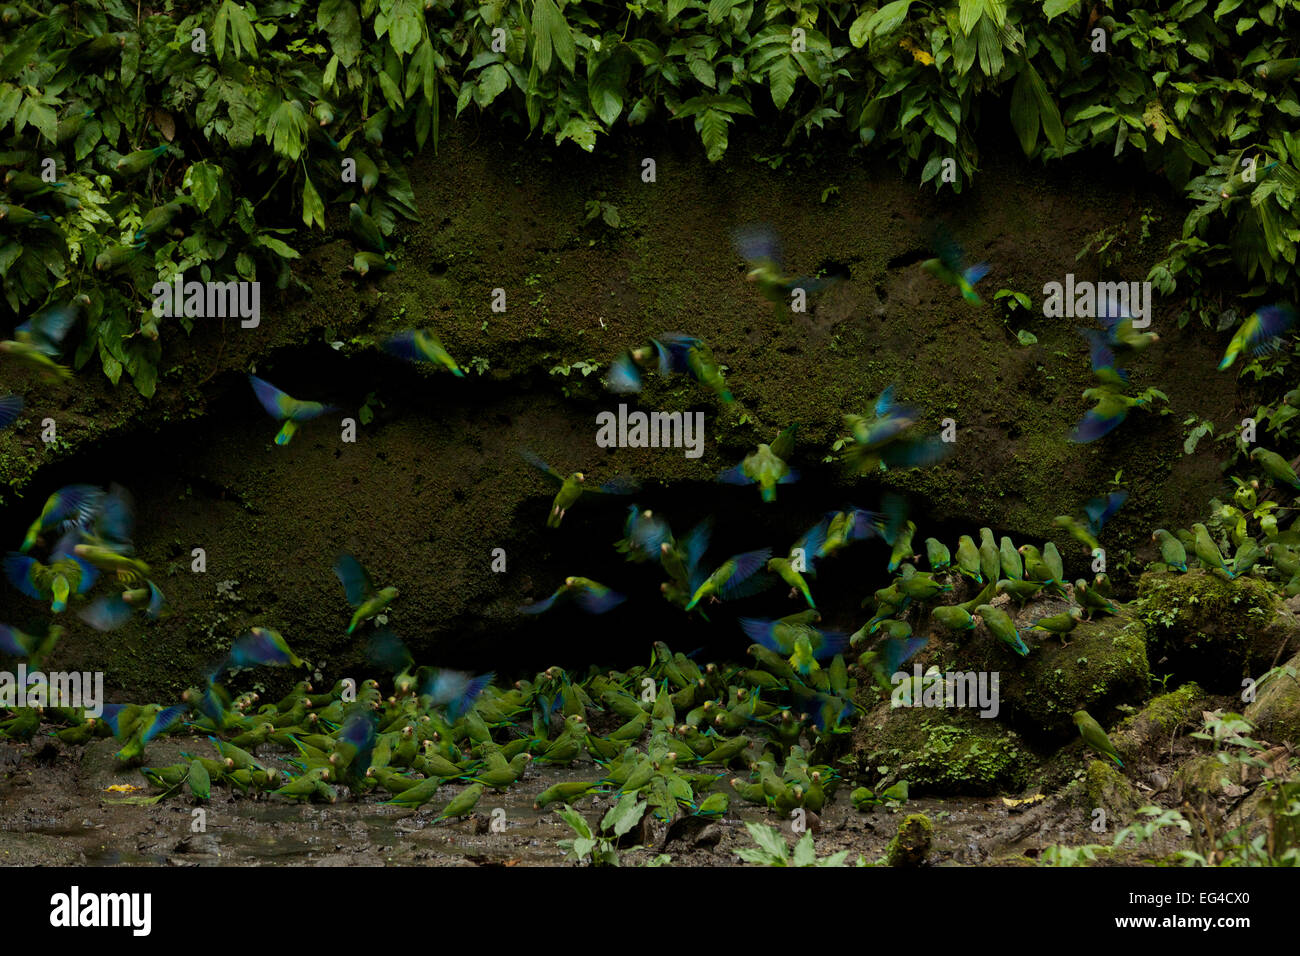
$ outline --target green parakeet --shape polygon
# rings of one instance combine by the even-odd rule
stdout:
[[[1100,725],[1084,710],[1080,710],[1073,713],[1073,720],[1076,725],[1083,740],[1090,748],[1114,761],[1118,767],[1123,767],[1123,762],[1115,748]]]
[[[618,478],[596,488],[587,487],[584,473],[575,472],[566,477],[532,452],[524,449],[521,453],[526,460],[560,484],[560,488],[555,497],[546,524],[547,528],[558,528],[565,514],[578,500],[584,492],[620,495],[638,490],[636,483],[622,478]]]
[[[795,433],[798,427],[797,423],[783,430],[771,445],[760,443],[756,451],[746,456],[739,465],[724,471],[717,477],[719,482],[739,485],[758,484],[762,500],[769,503],[776,501],[776,485],[793,483],[799,479],[799,473],[788,466],[787,461],[793,454]]]
[[[1206,526],[1202,523],[1195,523],[1192,527],[1195,537],[1195,554],[1206,570],[1218,570],[1231,580],[1236,576],[1232,569],[1225,562],[1219,549],[1210,536]]]
[[[410,330],[398,333],[387,340],[384,345],[385,350],[408,361],[418,363],[430,363],[444,367],[457,377],[464,377],[464,371],[442,345],[437,336],[429,330]]]
[[[345,591],[346,600],[355,609],[346,633],[352,634],[361,623],[383,614],[399,593],[398,589],[390,586],[377,589],[366,570],[354,556],[343,552],[335,561],[334,570]]]
[[[1300,490],[1300,478],[1286,459],[1276,453],[1258,446],[1250,454],[1250,458],[1261,466],[1269,476],[1277,482],[1288,486],[1296,490]]]
[[[982,605],[976,608],[975,613],[984,623],[993,635],[1021,656],[1028,656],[1029,648],[1022,640],[1010,616],[1000,609],[989,605]]]
[[[1158,543],[1162,560],[1168,567],[1183,572],[1187,571],[1187,558],[1186,551],[1183,545],[1175,536],[1165,529],[1156,529],[1152,535],[1152,541]]]
[[[301,423],[335,410],[333,406],[328,406],[318,402],[298,400],[258,377],[250,375],[249,379],[256,396],[267,413],[273,418],[284,423],[275,438],[275,445],[286,445],[291,441]]]

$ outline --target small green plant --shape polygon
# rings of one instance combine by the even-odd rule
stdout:
[[[482,356],[472,356],[467,363],[467,367],[479,375],[485,374],[489,369],[489,360]]]
[[[368,425],[374,420],[374,407],[386,407],[382,400],[377,399],[374,392],[368,393],[360,407],[358,414],[358,418],[361,425]]]
[[[618,230],[621,226],[621,220],[616,204],[601,200],[589,200],[585,203],[586,215],[583,223],[589,223],[598,218],[608,227],[612,230]]]
[[[624,793],[616,804],[606,813],[601,822],[599,832],[593,832],[586,819],[569,805],[564,803],[558,812],[574,832],[575,837],[559,841],[559,846],[578,863],[586,862],[593,866],[620,866],[618,841],[642,820],[648,805],[647,801],[638,801],[635,793]],[[661,865],[668,861],[657,858],[648,865]],[[638,845],[628,850],[642,849]]]
[[[842,867],[849,851],[842,851],[817,859],[811,831],[806,831],[791,851],[780,831],[768,825],[746,822],[746,827],[751,837],[757,843],[757,848],[742,848],[734,851],[746,862],[769,866],[809,866]],[[860,859],[859,865],[865,865]]]
[[[1184,442],[1184,454],[1189,455],[1193,454],[1202,437],[1215,435],[1213,423],[1196,415],[1191,415],[1183,422],[1183,426],[1192,426],[1186,434]]]

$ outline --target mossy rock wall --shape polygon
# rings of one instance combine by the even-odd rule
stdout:
[[[745,644],[724,612],[706,629],[659,600],[655,574],[617,564],[612,549],[627,501],[581,501],[558,533],[542,528],[552,488],[516,454],[528,446],[564,471],[636,475],[679,533],[710,512],[719,517],[714,557],[746,548],[786,545],[826,510],[850,500],[872,507],[885,485],[911,492],[921,533],[989,524],[1020,539],[1052,536],[1054,515],[1077,512],[1123,467],[1133,497],[1106,532],[1116,559],[1156,522],[1191,521],[1220,480],[1210,457],[1182,455],[1180,420],[1231,406],[1232,381],[1204,378],[1221,343],[1175,327],[1177,300],[1157,303],[1155,321],[1166,341],[1131,364],[1135,382],[1160,386],[1172,397],[1170,416],[1138,414],[1111,438],[1081,447],[1064,439],[1088,405],[1078,395],[1090,382],[1086,351],[1073,322],[1021,316],[1008,328],[992,304],[975,309],[919,269],[929,225],[946,220],[973,258],[994,265],[980,290],[1022,289],[1039,303],[1044,282],[1104,276],[1076,254],[1097,229],[1122,225],[1130,238],[1114,278],[1142,279],[1179,217],[1177,202],[1154,199],[1142,177],[1100,182],[1089,165],[1065,163],[1050,174],[993,158],[960,200],[938,201],[890,169],[831,163],[775,172],[748,160],[743,140],[713,167],[691,146],[622,140],[600,157],[537,150],[488,129],[453,128],[438,150],[410,164],[424,222],[399,228],[396,274],[365,282],[346,272],[353,253],[344,208],[329,209],[331,233],[305,252],[297,272],[312,294],[264,292],[261,327],[243,331],[234,320],[201,320],[191,336],[168,327],[158,394],[149,402],[86,367],[70,387],[30,382],[27,419],[0,438],[1,530],[14,543],[51,490],[70,481],[123,482],[140,503],[137,549],[157,569],[174,615],[100,636],[66,614],[69,634],[50,666],[105,668],[110,687],[163,697],[190,683],[246,626],[280,627],[300,654],[332,671],[361,667],[362,643],[344,633],[349,611],[330,567],[338,550],[354,550],[378,580],[402,589],[390,621],[423,661],[480,668],[637,661],[656,636],[738,657]],[[709,431],[703,457],[689,460],[680,449],[598,450],[594,415],[619,404],[598,382],[617,353],[667,329],[699,334],[711,344],[739,401],[732,412],[688,379],[651,380],[635,404],[651,410],[703,410]],[[847,412],[859,412],[891,382],[901,399],[958,422],[956,455],[937,468],[852,481],[824,460]],[[850,276],[796,316],[758,297],[728,239],[733,226],[766,219],[781,233],[791,270],[845,269]],[[716,473],[793,421],[801,422],[796,462],[806,476],[760,514],[756,491],[714,485]],[[306,425],[288,448],[270,445],[276,428],[255,403],[244,374],[252,369],[297,396],[333,402],[354,418],[369,394],[374,419],[345,445],[337,416]],[[575,573],[597,577],[634,595],[619,617],[521,623],[514,609]],[[464,381],[398,365],[372,347],[395,329],[430,326],[471,373]],[[857,601],[884,581],[881,554],[867,549],[828,574],[827,624],[852,630],[862,623]],[[7,589],[0,598],[0,618],[38,622],[43,609]],[[620,229],[584,223],[586,201],[598,197],[619,207]],[[34,425],[48,414],[58,422],[59,442],[44,446]],[[1147,209],[1163,223],[1142,243],[1135,223]],[[1085,570],[1075,543],[1059,540],[1073,573]],[[657,183],[641,182],[640,158],[657,157]],[[207,551],[207,573],[189,572],[194,547]],[[507,549],[508,571],[491,571],[492,547]],[[494,288],[506,289],[507,312],[490,311]],[[1038,345],[1017,345],[1017,327],[1034,331]],[[600,371],[585,377],[577,362],[599,363]]]

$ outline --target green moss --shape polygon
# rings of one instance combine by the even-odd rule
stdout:
[[[886,773],[890,779],[907,779],[912,795],[920,792],[981,795],[1019,789],[1037,759],[1015,733],[994,720],[977,718],[964,711],[940,711],[922,708],[899,708],[889,711],[881,727],[873,727],[870,718],[863,718],[854,741],[861,769],[868,774]]]
[[[930,849],[934,827],[926,815],[917,813],[906,817],[886,849],[884,860],[887,866],[916,866],[923,863]]]
[[[1144,574],[1140,580],[1136,612],[1147,626],[1151,657],[1168,659],[1162,666],[1182,680],[1195,680],[1214,693],[1234,693],[1240,689],[1242,677],[1260,672],[1274,660],[1280,648],[1287,644],[1297,625],[1292,613],[1283,606],[1283,597],[1272,584],[1252,576],[1229,581],[1217,574],[1199,570],[1181,574],[1170,572]]]
[[[1206,698],[1205,693],[1199,685],[1191,681],[1174,691],[1151,699],[1140,712],[1125,719],[1117,728],[1117,732],[1124,733],[1140,727],[1147,733],[1155,732],[1166,736],[1173,734],[1177,728],[1199,723],[1199,715]]]
[[[1281,670],[1264,684],[1255,700],[1247,706],[1243,715],[1255,725],[1257,737],[1276,743],[1300,744],[1300,683],[1294,675],[1300,674],[1300,654],[1283,665],[1291,674]]]
[[[1120,770],[1108,761],[1091,760],[1086,768],[1083,791],[1086,797],[1089,811],[1099,808],[1105,810],[1108,816],[1119,821],[1128,822],[1141,802],[1137,792]],[[1108,829],[1115,829],[1108,824]]]
[[[1024,723],[1036,731],[1064,738],[1075,733],[1071,714],[1085,708],[1096,716],[1118,705],[1141,702],[1148,692],[1149,676],[1144,624],[1125,613],[1082,623],[1071,633],[1068,647],[1049,637],[1038,642],[1028,658],[1012,666],[1002,666],[1001,690],[1004,703],[1017,723]],[[997,662],[991,660],[984,666],[995,667]]]

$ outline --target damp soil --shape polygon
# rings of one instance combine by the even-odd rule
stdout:
[[[568,767],[530,767],[523,780],[503,793],[486,790],[473,816],[459,820],[434,819],[459,786],[444,784],[432,801],[416,811],[387,805],[371,794],[354,801],[343,786],[337,804],[298,803],[274,796],[249,797],[215,784],[211,800],[201,804],[179,794],[151,806],[123,804],[122,799],[156,795],[137,771],[115,766],[111,739],[75,748],[40,739],[32,743],[0,742],[0,865],[191,866],[220,865],[298,865],[541,866],[574,865],[558,844],[573,833],[552,806],[538,811],[532,805],[537,795],[556,782],[598,778],[600,769],[584,759]],[[983,796],[921,796],[898,806],[856,811],[847,797],[852,785],[842,785],[820,815],[809,815],[818,857],[848,850],[847,864],[879,861],[907,814],[924,813],[934,826],[931,849],[923,865],[1033,865],[1048,845],[1111,842],[1115,824],[1102,835],[1089,830],[1090,815],[1068,783],[1053,791]],[[735,850],[755,846],[743,824],[750,821],[781,828],[790,846],[798,837],[790,821],[733,797],[730,812],[710,822],[681,818],[671,826],[655,824],[636,829],[624,840],[623,865],[640,865],[668,853],[674,866],[744,866]],[[181,750],[205,754],[201,740],[170,739],[150,744],[149,759],[156,766],[181,760]],[[1155,803],[1171,801],[1145,780],[1163,781],[1172,775],[1172,762],[1145,766],[1136,785]],[[614,802],[611,796],[592,795],[575,800],[574,806],[594,826]],[[256,755],[270,766],[281,766],[289,754],[264,745]],[[1167,839],[1144,845],[1144,853],[1170,853],[1180,845]],[[141,787],[135,791],[109,791],[113,785]],[[1106,862],[1140,862],[1131,855]]]

